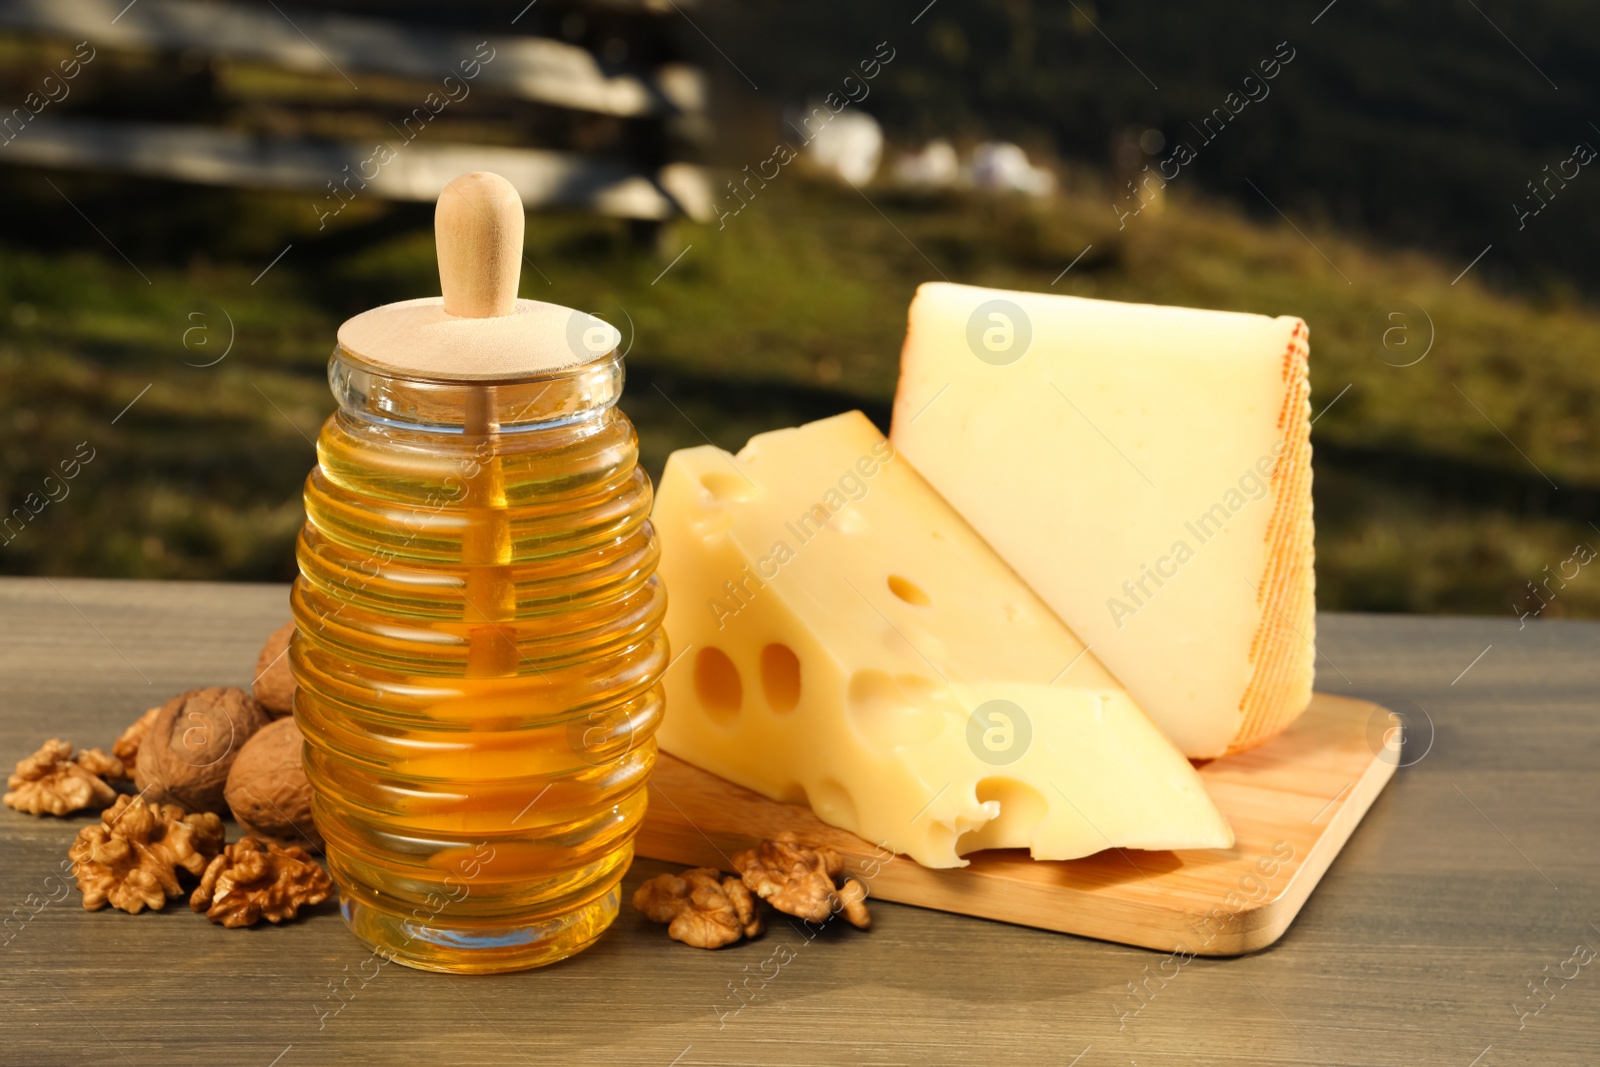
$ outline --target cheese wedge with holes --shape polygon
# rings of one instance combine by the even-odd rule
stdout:
[[[652,516],[662,549],[660,572],[670,592],[666,626],[676,658],[665,676],[668,709],[657,737],[666,752],[774,799],[809,804],[821,819],[935,868],[964,865],[963,854],[991,847],[1025,847],[1041,859],[1077,858],[1112,846],[1151,849],[1227,847],[1233,835],[1192,768],[1099,662],[857,411],[800,427],[756,436],[736,457],[710,446],[677,451],[668,460]]]
[[[1089,646],[1175,744],[1190,758],[1214,757],[1254,745],[1283,730],[1309,703],[1314,668],[1314,595],[1307,328],[1301,319],[1130,304],[933,283],[921,286],[912,305],[891,432],[895,447]]]

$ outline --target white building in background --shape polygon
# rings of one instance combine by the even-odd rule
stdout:
[[[1048,168],[1035,166],[1021,147],[1007,142],[984,142],[976,146],[964,165],[959,158],[956,150],[947,139],[938,138],[928,142],[920,150],[900,155],[892,172],[898,184],[914,188],[935,189],[962,187],[1002,194],[1018,193],[1035,197],[1047,197],[1056,188],[1056,175]]]
[[[803,149],[803,154],[812,168],[826,175],[853,185],[862,185],[870,181],[876,173],[882,159],[884,140],[881,126],[871,116],[852,108],[835,114],[817,129]],[[819,113],[828,114],[824,106]]]
[[[1046,197],[1055,191],[1056,177],[1052,170],[1034,165],[1020,146],[1007,142],[992,141],[978,144],[964,165],[950,141],[937,137],[915,152],[899,156],[893,168],[893,178],[901,185],[933,189],[967,187],[1003,194],[1018,193],[1035,197]],[[819,105],[806,115],[803,126],[791,125],[809,136],[801,152],[810,170],[856,186],[868,184],[877,173],[884,155],[884,133],[879,123],[868,114],[852,108],[835,113]]]
[[[894,176],[898,182],[905,185],[929,188],[949,188],[958,184],[961,177],[960,162],[955,149],[947,139],[940,138],[928,142],[920,151],[901,156],[894,165]]]
[[[1021,146],[1006,142],[985,142],[975,148],[970,165],[970,179],[975,187],[996,192],[1016,192],[1038,197],[1048,196],[1055,188],[1055,177],[1049,170],[1034,166]]]

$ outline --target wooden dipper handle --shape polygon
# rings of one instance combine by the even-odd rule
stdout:
[[[491,172],[474,172],[457,177],[447,185],[438,198],[435,217],[436,249],[445,313],[466,318],[491,318],[514,313],[519,282],[525,222],[523,207],[516,189],[504,178]]]

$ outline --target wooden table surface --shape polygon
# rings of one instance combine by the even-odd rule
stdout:
[[[977,1064],[1326,1064],[1600,1064],[1600,654],[1600,623],[1328,615],[1320,619],[1319,689],[1378,700],[1410,715],[1405,762],[1280,944],[1248,957],[1162,965],[1163,954],[877,902],[875,929],[806,939],[782,922],[759,941],[711,953],[679,946],[628,908],[596,948],[550,969],[470,979],[384,967],[365,984],[356,977],[338,1014],[329,990],[369,959],[329,905],[290,927],[228,930],[206,923],[177,901],[163,914],[84,913],[76,890],[61,900],[56,874],[76,829],[95,817],[35,818],[0,809],[0,914],[11,914],[0,937],[0,1064],[643,1064]],[[199,684],[248,684],[260,641],[288,616],[285,587],[10,579],[0,582],[0,762],[10,764],[50,736],[105,746],[144,708]],[[757,999],[741,1008],[731,984],[777,970]],[[624,891],[664,866],[639,860]]]

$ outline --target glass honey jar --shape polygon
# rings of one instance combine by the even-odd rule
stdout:
[[[540,966],[593,944],[612,921],[646,800],[668,655],[649,480],[637,463],[637,434],[616,405],[625,379],[616,330],[596,317],[517,296],[524,215],[513,187],[493,174],[456,178],[440,197],[435,222],[443,296],[377,307],[343,324],[328,376],[340,408],[324,425],[305,493],[307,520],[296,547],[301,574],[292,597],[298,631],[290,651],[314,815],[350,929],[388,958],[423,969],[475,974]]]

